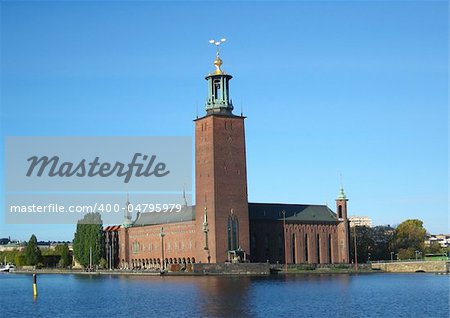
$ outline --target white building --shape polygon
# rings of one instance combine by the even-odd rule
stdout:
[[[372,219],[366,216],[351,216],[348,218],[350,225],[350,227],[361,226],[371,227],[372,225]]]
[[[425,244],[428,246],[435,242],[439,243],[441,246],[441,247],[445,248],[450,246],[450,234],[439,234],[435,235],[431,235],[425,240]]]

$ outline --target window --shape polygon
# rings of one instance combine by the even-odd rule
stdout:
[[[282,236],[280,233],[278,236],[278,256],[280,261],[282,261],[282,258],[284,246]]]
[[[338,218],[341,219],[342,219],[342,207],[340,204],[338,207]]]
[[[296,237],[295,233],[293,234],[292,235],[292,260],[293,264],[294,264],[298,263],[296,261]]]
[[[320,236],[321,235],[317,234],[317,243],[316,241],[317,249],[317,263],[319,264],[321,262],[320,257]]]
[[[308,262],[308,236],[309,235],[305,234],[305,239],[304,243],[305,247],[305,262]]]
[[[265,250],[266,258],[269,254],[269,234],[266,234],[264,238],[264,242]]]
[[[332,239],[331,234],[329,234],[328,239],[328,259],[329,257],[328,261],[331,265],[332,261]]]
[[[213,85],[213,95],[214,99],[222,99],[222,91],[220,79],[215,79]]]
[[[139,252],[139,243],[135,241],[134,243],[133,241],[132,248],[132,252],[135,254]]]
[[[239,246],[239,236],[238,221],[235,215],[231,215],[228,219],[228,226],[227,224],[228,230],[228,250],[237,250]]]

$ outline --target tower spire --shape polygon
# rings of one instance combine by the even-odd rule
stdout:
[[[220,48],[219,50],[220,45],[224,43],[226,40],[227,39],[223,38],[218,41],[217,41],[213,39],[208,42],[216,46],[216,57],[213,63],[216,68],[215,72],[213,73],[217,75],[224,74],[220,67],[223,63],[221,59],[220,58]]]
[[[220,46],[227,40],[223,38],[219,40],[211,40],[208,42],[216,46],[216,57],[213,63],[216,69],[211,73],[208,74],[205,78],[208,82],[208,96],[205,107],[206,111],[208,115],[213,114],[232,115],[233,106],[231,100],[229,96],[229,80],[233,77],[225,73],[221,68],[223,63],[220,57]]]

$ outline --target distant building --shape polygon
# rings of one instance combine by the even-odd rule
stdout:
[[[371,227],[372,225],[372,219],[368,217],[364,216],[351,216],[347,219],[349,220],[350,227],[358,226],[362,226]]]
[[[0,238],[0,245],[2,245],[9,244],[10,242],[10,238]]]
[[[425,245],[429,246],[433,243],[438,243],[444,248],[450,247],[450,234],[439,234],[435,235],[429,235],[425,241]]]

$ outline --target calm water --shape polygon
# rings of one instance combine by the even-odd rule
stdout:
[[[207,317],[226,316],[243,317],[247,316],[266,317],[286,316],[295,317],[449,317],[449,294],[450,276],[442,276],[431,274],[385,274],[363,275],[327,275],[260,277],[163,277],[56,275],[38,275],[39,296],[35,302],[32,296],[32,276],[19,274],[0,274],[0,317],[110,317],[115,316],[150,317],[154,316],[191,317],[202,316]]]

